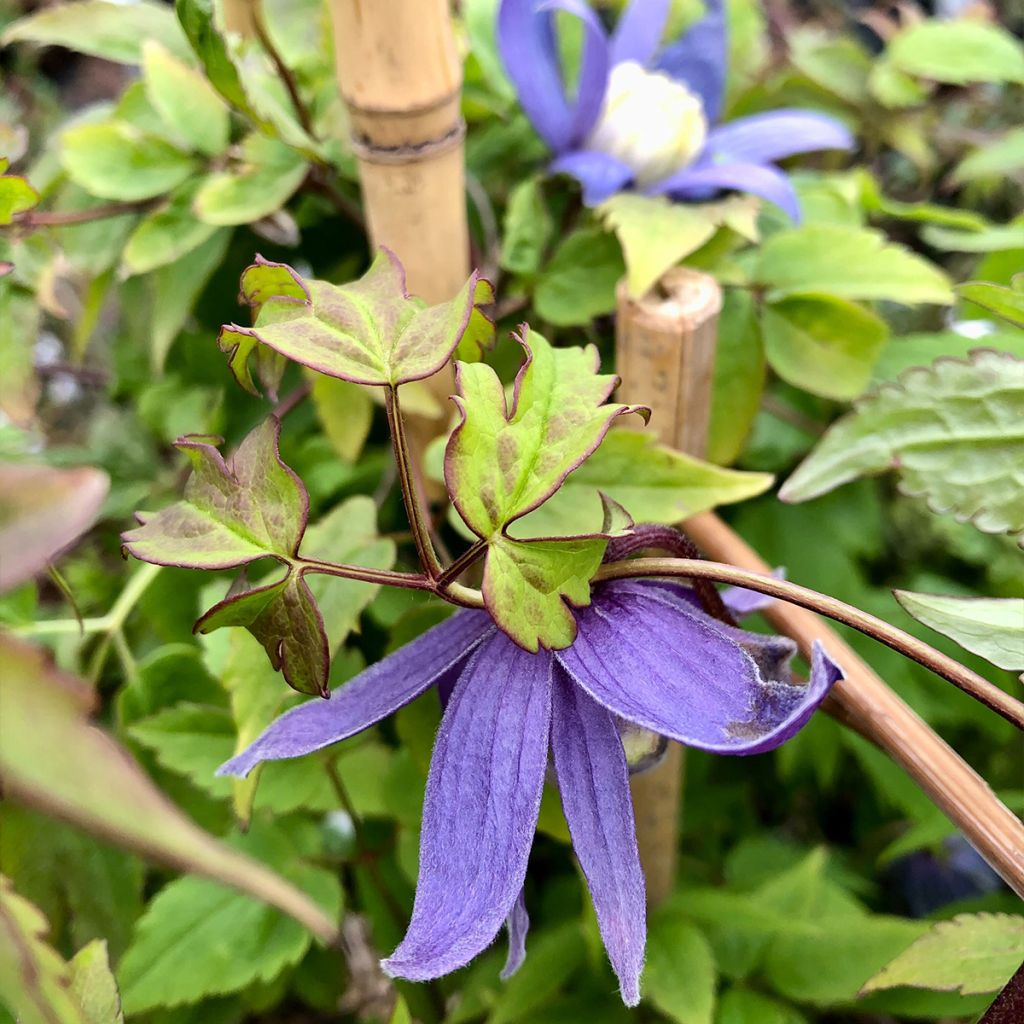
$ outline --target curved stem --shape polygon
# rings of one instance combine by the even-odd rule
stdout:
[[[700,560],[667,558],[641,558],[636,560],[607,563],[599,569],[594,581],[649,576],[709,579],[750,589],[812,610],[854,628],[919,663],[947,680],[1024,731],[1024,705],[984,678],[910,634],[842,601],[802,586],[721,563]]]
[[[297,564],[300,571],[327,575],[381,585],[410,589],[427,590],[432,591],[436,589],[435,583],[422,574],[370,568],[341,563],[335,563],[311,559],[302,559]]]

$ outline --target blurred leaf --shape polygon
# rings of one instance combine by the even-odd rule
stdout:
[[[24,177],[3,173],[7,170],[8,161],[4,157],[0,162],[0,225],[11,225],[14,216],[32,209],[39,201],[39,194]]]
[[[788,383],[824,397],[842,401],[851,399],[862,393],[871,381],[872,369],[888,337],[888,327],[882,319],[855,303],[829,296],[810,296],[785,299],[765,306],[761,320],[768,363]]]
[[[953,331],[904,335],[891,338],[883,350],[874,368],[876,381],[894,380],[910,368],[928,365],[940,358],[967,359],[972,351],[982,348],[1005,352],[1024,360],[1024,333],[1009,328],[975,339]]]
[[[946,20],[923,19],[899,32],[889,43],[885,52],[886,60],[902,72],[939,82],[958,84],[977,82],[1009,82],[1024,83],[1024,47],[1011,33],[997,25],[969,18],[957,18]]]
[[[98,514],[109,489],[109,479],[103,471],[91,468],[61,469],[25,463],[0,463],[0,591],[5,591],[40,572],[68,546],[91,526]]]
[[[372,425],[374,403],[363,386],[316,373],[312,373],[311,395],[322,428],[340,457],[348,463],[355,463],[362,452]]]
[[[897,589],[894,594],[902,606],[919,621],[952,639],[966,649],[983,657],[1000,668],[1017,671],[1024,670],[1024,599],[956,597],[946,595],[914,593]]]
[[[1000,138],[990,140],[976,148],[960,161],[952,173],[952,179],[958,183],[967,183],[990,178],[1001,179],[1024,169],[1024,127],[1010,129]]]
[[[779,232],[764,242],[754,269],[754,279],[769,288],[768,300],[773,302],[792,295],[814,295],[823,293],[853,299],[888,299],[906,304],[925,302],[948,304],[954,299],[946,275],[938,268],[874,230],[831,225],[811,225]]]
[[[130,1016],[158,1007],[193,1003],[205,997],[238,991],[257,981],[270,982],[286,967],[299,961],[309,947],[312,936],[295,922],[251,898],[204,879],[185,877],[172,881],[158,893],[139,922],[134,941],[117,970],[125,1009]],[[329,871],[306,864],[290,836],[280,826],[263,826],[231,841],[231,846],[276,870],[308,895],[330,919],[336,919],[341,909],[341,889],[337,878]]]
[[[98,938],[82,948],[70,961],[71,994],[80,1005],[86,1024],[124,1024],[120,997],[115,979],[110,967],[106,942]]]
[[[734,988],[725,993],[721,998],[714,1024],[807,1024],[807,1018],[793,1007],[753,991]]]
[[[243,111],[247,111],[247,101],[224,41],[214,23],[213,12],[214,0],[175,0],[175,9],[178,20],[209,81],[232,106]]]
[[[197,165],[193,157],[160,138],[145,134],[125,121],[111,121],[102,123],[74,125],[63,132],[60,143],[61,162],[71,180],[95,196],[111,200],[132,201],[148,199],[170,191],[180,185],[196,171]]]
[[[862,987],[864,993],[901,986],[960,992],[964,995],[993,992],[1002,988],[1019,966],[1024,954],[1024,917],[985,913],[959,915],[951,920],[940,922],[906,949]]]
[[[7,877],[0,874],[0,1000],[15,1013],[19,1024],[90,1024],[69,989],[70,978],[67,966],[57,952],[45,942],[48,929],[46,919],[36,907],[16,893]]]
[[[229,884],[285,911],[321,938],[331,941],[335,934],[335,923],[294,886],[259,864],[230,849],[189,821],[155,786],[118,744],[86,720],[93,698],[80,681],[56,672],[38,650],[3,637],[0,646],[5,668],[3,679],[4,713],[0,718],[0,766],[6,797],[33,806],[143,854]]]
[[[534,295],[534,305],[539,317],[558,326],[571,326],[589,323],[594,317],[613,312],[616,303],[615,289],[625,270],[619,244],[613,235],[593,228],[577,231],[565,238],[540,273]]]
[[[509,197],[504,220],[500,265],[511,273],[523,275],[534,275],[539,270],[544,252],[554,232],[554,224],[545,202],[541,177],[530,177],[516,185]]]
[[[644,1000],[653,1004],[659,1011],[678,1024],[713,1024],[717,974],[713,953],[701,930],[681,918],[673,911],[663,910],[652,915],[649,928],[647,954],[642,986]]]
[[[79,0],[50,5],[9,25],[1,40],[4,45],[19,41],[33,42],[42,45],[54,45],[116,62],[138,64],[141,60],[142,45],[148,39],[159,39],[176,56],[187,59],[189,51],[188,45],[168,6],[153,0],[135,0],[130,4],[101,0]]]
[[[172,262],[196,249],[217,232],[217,228],[197,220],[191,207],[197,188],[196,182],[189,181],[171,193],[166,203],[144,217],[132,233],[122,253],[122,265],[126,275],[143,274]]]
[[[1016,326],[1024,328],[1024,290],[1018,287],[1010,288],[985,282],[969,282],[957,287],[957,293],[961,298],[971,301]]]
[[[970,252],[984,253],[1024,248],[1024,218],[1006,225],[990,225],[975,229],[959,230],[931,225],[923,229],[922,238],[929,245],[937,249],[953,252]]]
[[[873,62],[868,80],[868,87],[872,97],[885,107],[896,109],[921,105],[927,101],[929,94],[929,88],[913,76],[899,67],[884,54]]]
[[[780,491],[780,499],[791,502],[808,500],[863,475],[896,468],[905,493],[925,496],[933,510],[968,520],[985,532],[1024,533],[1024,485],[1018,468],[1024,464],[1024,362],[1005,354],[979,350],[966,362],[941,360],[930,367],[910,369],[896,384],[886,384],[860,402],[855,410],[833,425]]]
[[[223,100],[202,74],[174,56],[155,38],[144,42],[142,72],[148,98],[167,126],[190,148],[211,157],[220,155],[228,146],[230,130],[229,111]]]

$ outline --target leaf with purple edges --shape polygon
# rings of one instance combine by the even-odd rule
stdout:
[[[242,292],[258,293],[258,313],[253,327],[226,325],[221,332],[220,345],[229,355],[233,371],[244,387],[252,384],[244,365],[257,342],[288,359],[327,375],[365,385],[390,386],[426,378],[439,371],[469,332],[471,341],[479,341],[488,333],[474,313],[478,304],[488,304],[494,297],[489,285],[481,284],[475,272],[452,301],[430,306],[406,292],[404,270],[394,254],[382,248],[367,273],[359,280],[341,286],[314,279],[306,280],[286,265],[258,263],[243,274]]]

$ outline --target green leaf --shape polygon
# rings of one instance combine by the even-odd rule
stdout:
[[[45,917],[35,906],[15,892],[8,878],[0,874],[0,1001],[12,1010],[20,1024],[90,1024],[69,989],[70,980],[67,966],[57,952],[45,940],[49,929]]]
[[[950,638],[966,649],[985,658],[993,664],[1004,669],[1018,671],[1024,670],[1024,598],[977,598],[917,593],[897,589],[893,594],[906,611],[919,621]]]
[[[600,531],[603,519],[602,494],[621,505],[635,521],[672,524],[722,504],[746,500],[768,490],[774,478],[769,474],[744,472],[719,467],[659,444],[653,436],[634,430],[611,429],[600,446],[579,468],[575,469],[553,495],[517,523],[516,533],[532,536],[553,537]]]
[[[209,156],[218,156],[227,148],[230,132],[229,111],[223,100],[202,74],[174,56],[157,40],[151,39],[144,42],[142,73],[148,99],[164,122],[187,147]]]
[[[40,198],[38,193],[25,178],[15,175],[9,175],[5,173],[8,163],[7,159],[0,159],[0,225],[7,225],[11,224],[15,215],[26,212],[38,204]]]
[[[214,24],[213,9],[213,0],[176,0],[175,9],[178,20],[209,81],[232,106],[245,112],[248,108],[247,100],[223,38]]]
[[[900,986],[959,992],[964,995],[993,992],[1002,988],[1018,968],[1024,955],[1024,917],[1002,914],[960,914],[935,925],[864,985],[864,993]]]
[[[253,133],[243,139],[238,148],[238,159],[228,169],[211,174],[200,187],[194,203],[195,214],[205,223],[228,226],[252,223],[277,211],[289,200],[309,173],[306,158],[284,143],[258,133]]]
[[[91,687],[56,671],[38,650],[5,637],[0,639],[0,653],[4,666],[4,714],[0,716],[0,770],[6,799],[32,806],[157,860],[226,883],[288,913],[321,938],[330,942],[337,932],[334,922],[300,890],[272,871],[229,848],[186,818],[155,786],[124,749],[86,719],[94,698]]]
[[[148,199],[170,191],[180,185],[196,171],[197,165],[193,157],[160,138],[146,134],[123,120],[94,124],[80,124],[67,129],[61,137],[60,153],[61,163],[71,180],[95,196],[111,200],[130,201]]]
[[[131,234],[122,253],[122,265],[125,276],[145,273],[170,263],[190,253],[216,233],[217,228],[197,220],[192,210],[192,205],[197,189],[195,182],[187,182],[169,195],[167,203],[145,216]]]
[[[311,395],[321,427],[339,456],[348,464],[355,463],[362,452],[372,425],[374,404],[367,390],[362,386],[320,374],[312,374]]]
[[[987,141],[961,160],[952,173],[952,181],[962,184],[987,179],[999,180],[1024,170],[1024,127],[1010,129],[1000,138]]]
[[[42,571],[48,563],[90,527],[98,515],[109,488],[109,479],[103,471],[91,468],[61,469],[26,463],[0,463],[0,593]]]
[[[118,971],[125,1010],[130,1016],[156,1008],[194,1003],[206,997],[236,992],[255,982],[271,982],[288,966],[297,963],[310,947],[311,935],[299,925],[255,900],[206,880],[187,877],[172,881],[155,896],[137,927],[135,940],[123,958]],[[276,869],[307,894],[330,918],[336,918],[341,908],[341,886],[332,872],[304,864],[292,839],[281,827],[262,827],[232,841],[231,845]]]
[[[959,230],[937,226],[929,226],[923,229],[922,238],[926,243],[934,248],[951,252],[987,253],[1019,249],[1024,248],[1024,218],[1006,225],[983,225],[979,228]]]
[[[519,183],[510,194],[504,220],[500,265],[511,273],[523,275],[534,275],[539,270],[544,252],[554,232],[554,224],[545,202],[541,177],[531,177]]]
[[[115,979],[110,967],[106,942],[98,938],[82,948],[70,961],[71,994],[81,1007],[86,1024],[124,1024],[120,997]]]
[[[852,399],[862,393],[870,382],[874,365],[888,337],[888,328],[884,320],[855,303],[831,296],[792,297],[766,306],[761,320],[768,362],[780,377],[789,383],[818,395],[841,401]]]
[[[623,193],[611,198],[598,207],[598,214],[619,239],[626,265],[629,294],[636,298],[644,296],[663,273],[706,243],[724,223],[751,241],[757,241],[756,217],[760,206],[759,200],[744,196],[734,196],[720,202],[700,204],[679,204],[665,198]]]
[[[698,928],[682,919],[674,912],[662,911],[653,915],[650,925],[646,963],[643,979],[643,997],[676,1024],[713,1024],[717,974],[713,953],[705,937]]]
[[[475,272],[455,299],[431,307],[407,294],[401,265],[389,250],[381,250],[363,278],[342,287],[318,280],[303,280],[292,268],[260,260],[244,272],[241,287],[243,299],[260,308],[254,328],[229,325],[222,329],[219,343],[239,377],[239,365],[244,365],[246,339],[265,345],[289,359],[333,377],[367,385],[391,386],[432,376],[448,361],[469,327],[478,293]]]
[[[943,83],[960,84],[975,82],[1009,82],[1024,83],[1024,47],[1011,33],[999,26],[968,18],[941,20],[924,19],[898,33],[889,43],[886,50],[886,60],[902,72]]]
[[[1024,291],[1020,288],[1010,288],[986,282],[968,282],[957,287],[957,293],[961,298],[973,302],[1004,320],[1018,327],[1024,328]]]
[[[836,225],[810,225],[779,232],[763,243],[753,274],[754,279],[769,289],[768,300],[773,302],[794,295],[833,295],[851,299],[886,299],[907,304],[923,302],[950,304],[953,298],[948,279],[941,270],[898,244],[889,242],[882,233],[868,229]]]
[[[616,304],[615,289],[625,270],[619,245],[614,236],[597,229],[587,228],[570,234],[559,246],[540,274],[534,295],[534,306],[539,317],[557,326],[571,326],[589,323],[594,317],[612,312]]]
[[[189,47],[172,13],[167,6],[154,0],[139,0],[128,5],[106,0],[80,0],[51,5],[15,22],[8,27],[1,40],[4,45],[19,41],[58,46],[112,61],[136,65],[141,61],[142,45],[148,39],[159,39],[175,56],[188,58]]]
[[[715,1024],[807,1024],[807,1018],[793,1007],[753,991],[735,988],[725,993],[721,999]]]
[[[967,337],[955,331],[904,335],[891,338],[875,366],[875,376],[878,381],[894,380],[908,369],[929,364],[940,357],[953,358],[962,360],[968,358],[971,352],[983,345],[979,339]],[[1024,360],[1024,332],[1008,327],[1004,330],[984,336],[983,347],[1008,353]]]
[[[929,367],[915,368],[861,400],[853,411],[833,425],[780,491],[781,500],[794,502],[811,499],[860,476],[897,468],[904,492],[926,497],[932,510],[951,513],[987,532],[1024,533],[1024,482],[1020,476],[1024,460],[1024,362],[1004,353],[976,350],[968,361],[940,360]]]

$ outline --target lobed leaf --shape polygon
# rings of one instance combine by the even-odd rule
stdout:
[[[968,361],[940,360],[929,367],[910,369],[894,384],[885,384],[832,426],[779,492],[783,501],[801,501],[816,497],[862,475],[898,469],[901,486],[908,494],[925,496],[935,512],[950,512],[963,521],[969,520],[984,532],[1024,534],[1024,362],[1009,354],[976,349]]]

